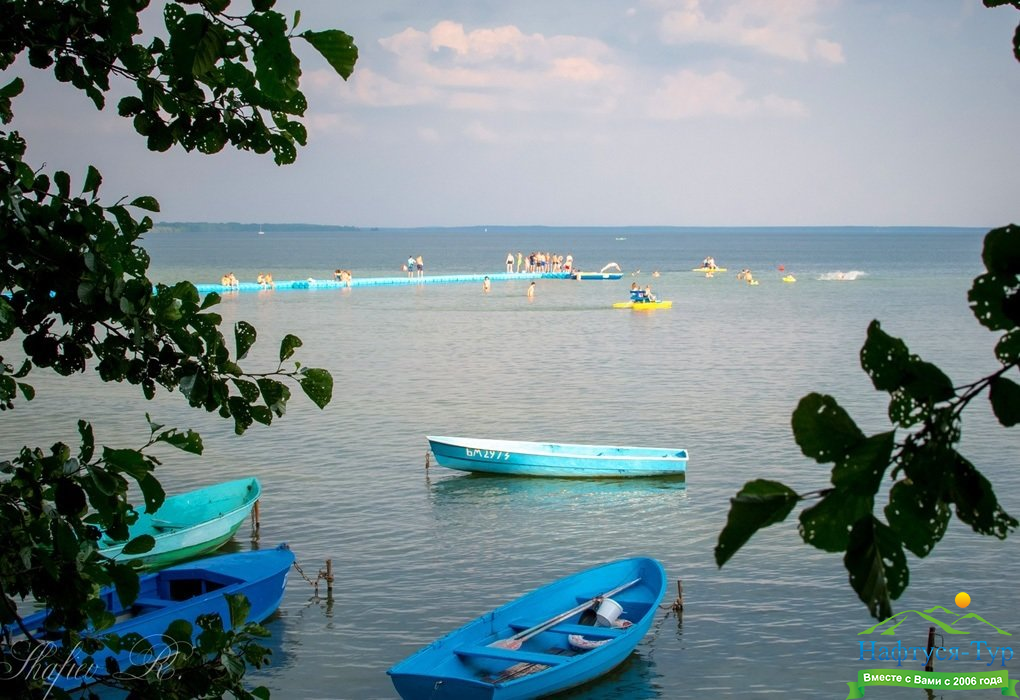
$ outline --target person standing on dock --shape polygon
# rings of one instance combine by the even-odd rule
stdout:
[[[418,278],[423,277],[424,264],[422,255],[419,254],[415,260],[415,264]]]
[[[516,265],[516,269],[517,273],[521,273],[523,266],[523,257],[522,252],[519,251],[517,254]]]
[[[506,258],[505,264],[506,266],[506,271],[508,274],[513,273],[514,263],[514,257],[512,252],[509,252]]]
[[[409,256],[405,268],[408,273],[408,277],[409,279],[413,277],[416,264],[414,256]]]

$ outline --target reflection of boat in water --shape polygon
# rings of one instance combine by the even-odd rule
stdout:
[[[643,500],[661,494],[674,498],[678,495],[685,495],[686,483],[685,474],[637,479],[596,478],[588,479],[549,478],[537,479],[523,479],[513,476],[473,473],[430,481],[429,488],[436,503],[457,503],[462,506],[474,503],[488,507],[508,503],[518,506],[560,507],[580,503],[595,509],[611,509],[632,502],[636,504]]]
[[[555,695],[558,700],[644,700],[661,697],[659,689],[655,686],[654,681],[657,676],[654,660],[642,653],[640,644],[637,653],[632,653],[624,662],[608,673],[588,683]],[[642,644],[647,644],[650,638],[654,642],[654,628]]]

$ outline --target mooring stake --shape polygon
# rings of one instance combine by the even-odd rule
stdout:
[[[677,579],[677,585],[678,595],[672,606],[673,611],[678,613],[682,612],[684,607],[683,596],[683,585],[681,579]]]
[[[932,672],[934,668],[934,656],[933,649],[935,642],[935,627],[929,627],[926,653],[928,659],[925,668],[925,672]]]
[[[430,453],[427,449],[426,453],[425,464],[425,468],[427,472],[430,467]]]

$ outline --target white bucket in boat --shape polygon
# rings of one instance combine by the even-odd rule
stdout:
[[[613,627],[623,610],[622,606],[615,601],[609,598],[604,598],[597,611],[597,626],[606,627]]]

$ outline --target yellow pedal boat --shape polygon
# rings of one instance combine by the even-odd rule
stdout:
[[[612,308],[617,309],[647,310],[666,308],[667,309],[672,307],[672,300],[662,300],[660,301],[641,301],[637,302],[631,301],[614,303]]]

